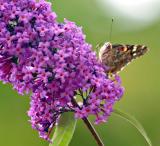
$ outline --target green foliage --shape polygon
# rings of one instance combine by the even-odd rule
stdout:
[[[56,127],[55,132],[52,139],[53,143],[48,146],[68,146],[71,140],[75,130],[77,120],[74,118],[74,114],[72,113],[65,113],[63,114],[62,114],[60,118],[59,123]]]
[[[147,135],[147,134],[144,129],[142,125],[141,125],[139,121],[132,116],[118,109],[116,109],[115,108],[114,113],[127,121],[133,125],[140,133],[144,138],[148,144],[149,146],[153,146],[152,145],[151,141]]]

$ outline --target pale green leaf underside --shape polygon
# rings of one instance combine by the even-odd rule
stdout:
[[[71,140],[75,130],[77,120],[74,118],[74,114],[72,113],[66,113],[62,114],[60,118],[59,123],[56,127],[52,140],[53,143],[48,146],[68,146]]]
[[[125,113],[122,111],[118,109],[114,109],[114,113],[122,118],[126,120],[134,126],[140,133],[144,138],[148,144],[149,146],[153,146],[152,145],[151,141],[147,135],[147,134],[144,129],[143,127],[138,120],[137,120],[132,116],[126,113]]]

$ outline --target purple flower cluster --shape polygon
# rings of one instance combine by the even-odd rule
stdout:
[[[11,83],[18,92],[19,94],[32,93],[31,97],[30,110],[27,112],[31,119],[30,121],[34,129],[38,130],[41,137],[48,140],[53,126],[56,124],[60,115],[65,112],[75,112],[75,116],[78,118],[88,117],[90,115],[95,115],[96,119],[94,123],[98,123],[106,121],[112,111],[113,104],[123,95],[123,89],[121,86],[120,79],[117,77],[113,79],[108,78],[105,73],[104,68],[96,56],[96,54],[91,50],[91,46],[85,42],[85,37],[81,29],[75,25],[75,23],[65,20],[64,24],[56,22],[56,15],[51,8],[51,4],[43,0],[36,2],[36,0],[0,0],[0,79],[5,83]],[[74,104],[73,100],[76,96],[82,98],[82,102],[77,106]]]

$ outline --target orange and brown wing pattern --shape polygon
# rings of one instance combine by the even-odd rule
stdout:
[[[108,67],[107,73],[114,73],[114,74],[121,70],[129,63],[134,59],[143,55],[147,52],[148,48],[146,46],[142,45],[131,45],[113,44],[112,46],[112,44],[108,42],[109,43],[105,43],[100,50],[99,55],[100,60]]]

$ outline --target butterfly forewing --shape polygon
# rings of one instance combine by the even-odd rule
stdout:
[[[99,57],[102,63],[104,63],[108,68],[107,73],[114,73],[114,74],[121,70],[129,63],[134,59],[143,55],[147,52],[148,48],[146,46],[142,45],[131,45],[113,44],[112,46],[112,44],[108,42],[109,43],[105,43],[101,48],[99,53]]]

